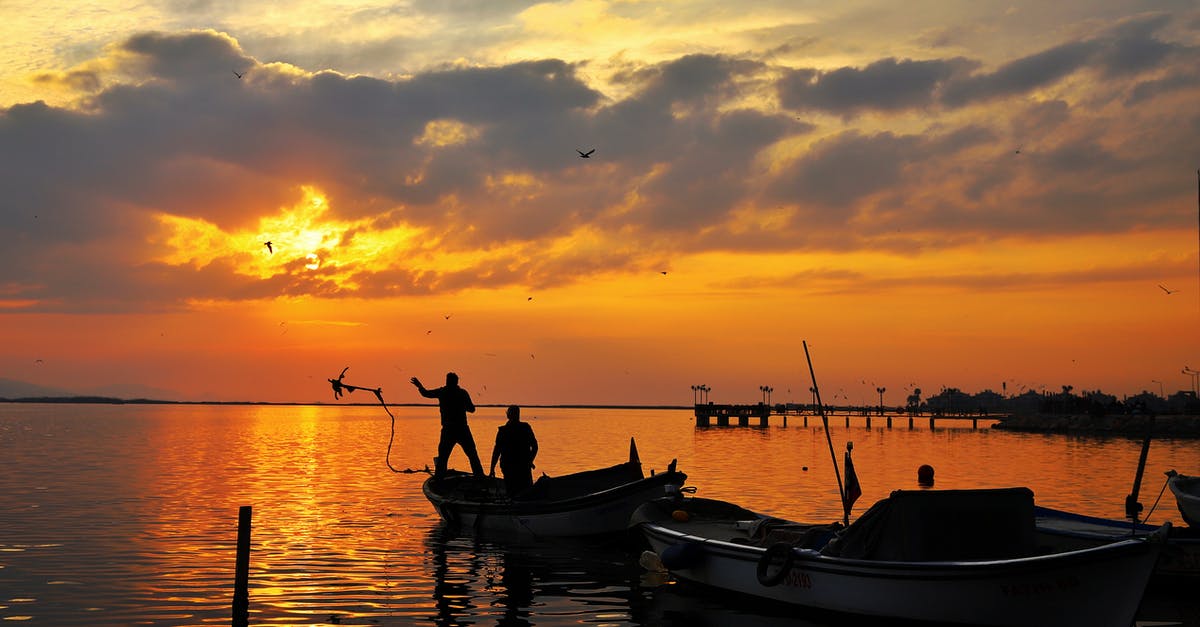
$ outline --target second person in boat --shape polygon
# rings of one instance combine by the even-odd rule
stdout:
[[[491,460],[490,476],[495,476],[495,469],[498,461],[500,465],[507,494],[511,498],[533,486],[532,471],[538,451],[538,443],[530,424],[520,420],[520,407],[513,405],[507,408],[507,422],[498,428]]]

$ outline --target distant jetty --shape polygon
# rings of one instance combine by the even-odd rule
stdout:
[[[1093,435],[1107,435],[1140,438],[1145,436],[1151,416],[1143,414],[1118,414],[1098,416],[1086,414],[1039,414],[1020,414],[1002,417],[993,425],[993,429],[1022,432]],[[1152,434],[1156,438],[1200,438],[1200,415],[1188,415],[1175,414],[1154,416]]]

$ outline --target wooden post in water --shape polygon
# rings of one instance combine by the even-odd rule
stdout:
[[[910,412],[908,419],[908,427],[911,431],[914,427],[914,418],[912,414]]]
[[[886,428],[891,429],[893,425],[893,418],[890,414],[886,419]]]
[[[237,541],[235,569],[235,580],[232,617],[232,627],[247,627],[249,602],[248,593],[248,580],[251,528],[252,506],[241,506],[239,512],[239,519]]]
[[[866,414],[866,428],[869,429],[871,428],[871,418],[870,414]]]

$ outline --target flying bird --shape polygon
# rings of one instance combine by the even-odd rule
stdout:
[[[591,154],[595,152],[595,148],[594,148],[586,152],[584,152],[577,149],[576,149],[579,154],[580,158],[590,158]]]
[[[527,301],[532,301],[533,299],[533,297],[531,296],[529,297],[527,297]]]
[[[669,273],[666,271],[661,271],[660,273],[663,275],[667,275]]]
[[[1159,284],[1158,286],[1161,289],[1168,295],[1172,294],[1178,291],[1179,290],[1171,290]]]
[[[446,314],[445,316],[444,314],[444,319],[448,320],[451,318],[452,314]]]
[[[270,254],[273,254],[273,245],[271,241],[265,241],[264,244],[268,250]]]
[[[233,70],[233,72],[238,79],[242,79],[244,75],[244,73],[239,73],[235,70]]]

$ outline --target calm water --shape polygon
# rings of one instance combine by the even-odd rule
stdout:
[[[391,422],[381,407],[132,406],[0,404],[0,620],[45,625],[188,625],[229,624],[239,506],[252,505],[251,623],[262,625],[366,624],[371,625],[820,625],[741,601],[721,599],[647,576],[636,564],[638,549],[616,541],[523,543],[447,533],[419,489],[424,474],[392,474],[385,462]],[[752,509],[804,521],[837,519],[837,490],[824,433],[814,418],[807,429],[793,416],[786,427],[697,429],[687,410],[525,409],[542,445],[536,473],[561,474],[622,461],[634,436],[645,468],[662,469],[675,457],[700,496],[732,500]],[[856,417],[849,429],[836,417],[830,431],[839,455],[850,439],[863,491],[856,514],[895,488],[915,488],[916,467],[926,462],[936,467],[938,488],[1030,486],[1041,504],[1119,518],[1136,469],[1140,440],[1015,434],[970,428],[970,422],[941,422],[934,431],[920,419],[912,431],[905,420],[886,430],[878,418],[870,430]],[[398,408],[391,462],[397,469],[429,465],[439,431],[435,408]],[[1200,442],[1156,440],[1151,448],[1141,498],[1149,510],[1163,485],[1163,470],[1200,473]],[[1143,606],[1143,618],[1197,624],[1198,606],[1152,595]],[[482,407],[471,421],[486,466],[503,409]],[[1151,520],[1180,520],[1168,493]],[[467,466],[458,449],[450,465]]]

